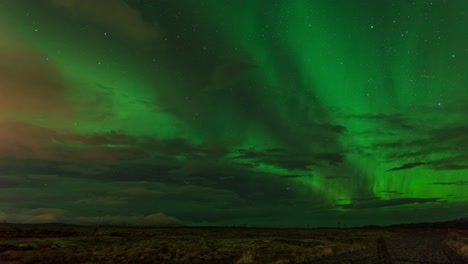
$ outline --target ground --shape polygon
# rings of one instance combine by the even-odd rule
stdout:
[[[330,228],[316,229],[267,229],[234,227],[230,228],[186,227],[154,228],[138,228],[108,227],[97,230],[93,227],[50,225],[42,226],[1,224],[0,229],[0,263],[7,264],[84,263],[88,264],[121,263],[240,263],[368,263],[419,263],[468,263],[461,260],[464,246],[468,248],[468,232],[455,230],[401,229],[377,228],[335,229]]]

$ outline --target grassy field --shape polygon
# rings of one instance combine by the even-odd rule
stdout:
[[[448,246],[460,255],[464,257],[467,261],[468,263],[468,230],[457,230],[455,231],[451,231],[447,237],[446,241],[445,241]]]
[[[0,263],[5,264],[86,263],[211,263],[278,263],[299,263],[315,259],[333,256],[343,253],[366,248],[369,244],[374,243],[378,236],[382,235],[386,238],[394,238],[403,236],[409,233],[389,230],[357,229],[267,229],[245,228],[199,228],[185,227],[163,228],[101,228],[97,234],[92,227],[48,226],[0,225]]]

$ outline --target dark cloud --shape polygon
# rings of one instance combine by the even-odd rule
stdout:
[[[53,223],[64,223],[86,225],[95,225],[98,219],[98,215],[89,216],[83,216],[71,215],[68,211],[57,208],[37,208],[28,210],[13,212],[0,212],[0,221],[4,221],[18,223],[36,224]],[[181,221],[175,218],[160,212],[143,215],[99,215],[99,218],[101,223],[107,225],[125,225],[148,226],[161,226],[176,225],[181,223]]]
[[[455,181],[453,182],[435,182],[432,184],[439,185],[447,185],[462,186],[466,186],[468,185],[468,181]]]
[[[270,149],[264,150],[249,150],[239,149],[236,151],[240,154],[232,158],[236,160],[252,164],[255,168],[256,164],[264,163],[286,169],[291,170],[309,170],[311,166],[315,164],[314,157],[295,157],[294,154],[286,152],[286,150],[280,149],[274,149],[274,152]]]
[[[283,175],[279,177],[290,179],[294,179],[306,177],[303,175]],[[309,176],[310,178],[310,175]]]
[[[13,173],[9,175],[8,174],[4,174],[0,176],[0,188],[4,189],[5,188],[35,188],[42,187],[55,181],[59,180],[59,176],[55,175],[46,175],[36,174],[24,175]]]
[[[456,125],[458,126],[453,126],[438,128],[435,129],[430,132],[433,138],[438,139],[442,139],[445,141],[443,142],[452,143],[463,143],[468,142],[468,125]]]
[[[81,199],[77,201],[76,200],[76,204],[92,205],[96,206],[112,206],[128,204],[124,197],[103,196],[99,196],[97,197]]]
[[[250,197],[251,194],[261,192],[267,194],[269,202],[282,200],[300,196],[293,191],[294,188],[305,189],[307,188],[296,183],[289,183],[287,178],[280,175],[273,175],[270,173],[257,171],[253,169],[240,166],[236,164],[225,165],[217,164],[202,164],[195,163],[191,165],[187,164],[179,171],[174,174],[172,178],[180,179],[180,184],[201,183],[208,187],[223,190],[228,190],[235,193],[244,199],[249,199],[251,202],[264,203],[259,200],[255,200],[255,197]],[[190,181],[193,179],[203,179],[203,181]],[[289,190],[287,186],[291,187]]]
[[[239,149],[236,151],[240,154],[232,158],[236,160],[243,160],[244,162],[248,162],[253,165],[262,163],[271,165],[290,170],[311,170],[313,165],[316,165],[323,161],[330,165],[337,166],[344,162],[345,158],[345,154],[341,153],[321,153],[305,155],[301,153],[288,152],[286,149],[276,148],[275,149],[257,150]]]
[[[368,132],[374,135],[378,135],[376,143],[367,148],[376,148],[382,151],[386,160],[391,162],[395,162],[403,160],[424,160],[424,162],[417,161],[404,164],[400,166],[389,169],[388,171],[396,171],[409,169],[420,166],[424,166],[425,168],[439,171],[448,170],[463,170],[468,169],[468,165],[466,161],[468,157],[468,150],[462,146],[468,145],[468,126],[459,123],[464,118],[468,117],[468,110],[466,108],[458,108],[454,107],[445,109],[433,108],[418,109],[411,113],[401,114],[354,115],[352,118],[369,121],[378,121],[385,125],[386,131],[391,132],[387,134],[382,134],[378,131]],[[356,152],[363,154],[373,152],[362,146],[356,146]],[[441,117],[426,120],[428,116]],[[451,119],[442,118],[450,115]],[[426,125],[429,121],[432,125]]]
[[[428,163],[422,162],[415,162],[411,163],[407,163],[402,165],[398,167],[392,168],[386,171],[396,171],[409,169],[427,164]]]
[[[228,147],[220,144],[191,144],[188,140],[180,138],[161,140],[145,137],[130,136],[125,134],[114,132],[85,135],[65,132],[21,122],[9,121],[0,122],[0,140],[4,143],[0,144],[0,158],[31,159],[38,159],[46,161],[71,161],[78,162],[111,163],[126,160],[136,160],[151,156],[161,162],[161,166],[169,170],[182,160],[219,159],[228,153]]]
[[[344,162],[345,158],[345,154],[343,153],[318,153],[320,154],[316,154],[315,157],[320,160],[328,162],[331,166],[332,165],[336,166]]]
[[[449,171],[454,170],[463,170],[468,169],[468,151],[463,148],[457,148],[452,150],[451,155],[446,155],[448,156],[444,158],[434,159],[431,163],[431,167],[435,170],[441,171],[445,170]]]
[[[325,178],[331,180],[348,180],[352,178],[349,176],[336,176],[328,175],[330,176],[326,176]]]
[[[438,171],[464,170],[468,168],[468,164],[462,164],[466,162],[465,161],[464,158],[460,159],[460,156],[456,155],[457,156],[452,156],[448,158],[436,159],[432,161],[424,162],[417,162],[413,163],[405,164],[399,167],[393,168],[387,171],[394,171],[399,170],[408,169],[419,166],[424,166],[431,169]],[[435,154],[436,153],[438,152],[434,150]],[[463,157],[465,156],[464,154]]]
[[[439,203],[445,201],[440,198],[398,198],[385,200],[378,198],[371,198],[368,199],[353,200],[353,203],[349,204],[338,204],[337,207],[343,209],[367,209],[378,208],[398,206],[419,203],[417,204],[432,203]]]
[[[346,127],[342,125],[335,125],[328,124],[324,125],[324,128],[330,131],[331,132],[332,132],[336,133],[341,134],[346,132]]]
[[[62,194],[40,191],[50,188],[55,188],[66,189],[67,181],[75,180],[80,181],[87,180],[94,188],[86,187],[87,191],[86,197],[80,194],[78,185],[73,187],[76,191],[67,194],[67,199],[59,199],[65,203],[71,203],[75,206],[85,206],[90,205],[112,207],[153,199],[175,202],[186,203],[187,199],[194,203],[200,203],[209,206],[220,203],[229,204],[256,204],[281,203],[291,199],[302,199],[301,193],[311,194],[310,190],[298,183],[290,183],[288,175],[275,175],[250,169],[234,163],[223,164],[216,160],[198,158],[190,160],[172,160],[173,165],[168,165],[165,159],[159,166],[155,160],[147,164],[131,160],[128,164],[122,163],[117,164],[97,165],[64,161],[24,160],[3,159],[0,163],[2,171],[12,176],[0,178],[0,182],[4,182],[3,189],[11,189],[3,193],[0,189],[0,197],[9,197],[5,201],[13,199],[24,204],[34,201],[40,201],[45,204],[55,201]],[[144,188],[140,185],[132,188],[131,182],[137,183],[142,181],[148,182],[148,186],[155,186],[155,188]],[[126,182],[129,187],[113,185],[115,181]],[[264,196],[252,196],[252,193],[263,192]],[[171,151],[168,156],[176,155],[181,153]],[[94,191],[97,187],[107,190],[99,192]],[[46,175],[24,176],[32,173]],[[95,183],[95,179],[100,179],[100,184]],[[7,194],[14,191],[15,195]],[[22,188],[20,192],[15,190]]]
[[[221,144],[212,143],[200,144],[195,144],[191,143],[187,140],[182,138],[173,138],[175,139],[161,140],[148,140],[145,144],[145,149],[150,149],[154,152],[159,153],[165,156],[182,156],[187,159],[191,160],[193,159],[197,159],[214,158],[212,159],[221,158],[229,152],[229,146]]]
[[[359,119],[367,121],[376,122],[385,128],[391,131],[407,130],[414,131],[419,130],[419,126],[414,125],[410,117],[402,113],[388,114],[381,113],[379,114],[365,114],[351,115],[347,115],[348,118]]]
[[[11,121],[0,122],[0,140],[3,142],[0,144],[1,158],[15,157],[17,159],[39,159],[47,161],[75,161],[79,162],[90,161],[107,163],[116,161],[142,158],[147,154],[140,146],[133,144],[128,144],[128,136],[120,136],[113,133],[97,136],[88,136],[57,131],[53,129],[47,128],[26,123]],[[117,148],[114,146],[122,146]],[[122,138],[125,141],[121,142]]]
[[[308,131],[313,130],[311,131],[317,132],[318,129],[322,134],[326,134],[328,132],[336,134],[342,134],[346,132],[347,130],[345,126],[341,125],[334,124],[328,123],[321,123],[309,121],[305,123],[304,128]]]
[[[468,169],[468,165],[463,164],[434,164],[433,168],[436,170],[466,170]]]
[[[389,194],[401,195],[403,194],[402,192],[391,190],[383,190],[379,192]]]
[[[120,225],[125,225],[148,226],[166,226],[182,224],[180,223],[182,222],[178,219],[160,212],[147,215],[142,215],[130,216],[120,215],[116,216],[108,215],[101,216],[100,218],[103,224]],[[93,217],[76,217],[74,220],[75,222],[85,224],[94,224],[97,220]]]

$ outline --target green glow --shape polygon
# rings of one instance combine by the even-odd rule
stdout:
[[[358,219],[365,210],[376,210],[384,216],[396,210],[412,216],[411,208],[419,206],[435,212],[444,206],[464,206],[468,200],[465,191],[468,151],[457,146],[468,143],[461,132],[466,131],[468,111],[465,105],[468,97],[467,58],[468,38],[463,27],[468,21],[467,16],[453,11],[467,9],[466,1],[456,0],[444,5],[442,1],[417,1],[413,4],[402,1],[319,1],[299,0],[289,1],[245,0],[235,2],[211,0],[199,2],[153,3],[142,1],[130,4],[149,25],[157,25],[165,31],[158,38],[141,41],[126,38],[101,25],[78,19],[47,4],[23,1],[0,3],[0,29],[5,28],[29,50],[46,61],[63,83],[61,98],[71,110],[65,119],[41,110],[9,113],[14,121],[56,131],[55,138],[44,139],[47,143],[33,145],[32,149],[47,146],[55,151],[78,154],[97,151],[96,159],[116,155],[116,165],[132,171],[142,164],[159,167],[138,178],[175,186],[181,190],[189,184],[235,193],[242,202],[261,195],[263,186],[270,188],[266,195],[273,196],[282,191],[309,206],[318,203],[325,208],[323,215],[347,212]],[[185,205],[170,200],[159,205],[176,215],[184,215]],[[416,200],[407,204],[387,206],[404,198]],[[375,201],[375,207],[353,208],[368,203]],[[139,209],[152,207],[151,201],[145,201]],[[278,198],[279,205],[293,198]],[[265,210],[259,197],[257,208]],[[45,156],[50,152],[35,149]],[[181,14],[174,17],[168,18],[168,14]]]

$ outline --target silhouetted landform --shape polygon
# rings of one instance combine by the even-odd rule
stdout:
[[[436,222],[427,222],[417,223],[399,224],[386,226],[382,226],[374,225],[360,227],[363,228],[375,229],[390,228],[400,228],[398,229],[404,228],[413,229],[417,228],[434,229],[445,229],[449,228],[458,229],[468,229],[468,218],[459,218],[461,219],[450,220],[452,221]]]
[[[11,223],[3,222],[5,223],[0,223],[0,226],[6,227],[5,226],[15,227],[19,227],[24,226],[22,227],[42,228],[68,228],[81,227],[82,225],[73,224],[63,223],[17,223]]]
[[[412,223],[389,225],[382,226],[380,225],[372,225],[352,227],[343,227],[329,226],[315,227],[311,229],[350,229],[348,230],[357,229],[450,229],[448,228],[457,229],[468,229],[468,217],[466,218],[461,218],[448,221],[436,222],[430,222]],[[179,224],[155,225],[151,226],[125,225],[104,224],[104,223],[100,224],[100,228],[122,228],[126,229],[130,228],[135,229],[171,228],[185,228],[208,229],[223,229],[228,228],[230,229],[235,228],[243,229],[247,228],[254,229],[310,229],[308,228],[299,227],[283,228],[260,227],[244,225],[228,226],[194,226]],[[96,225],[83,225],[63,223],[42,223],[38,224],[34,223],[12,223],[2,222],[0,226],[41,228],[88,228],[92,227],[96,228]]]

